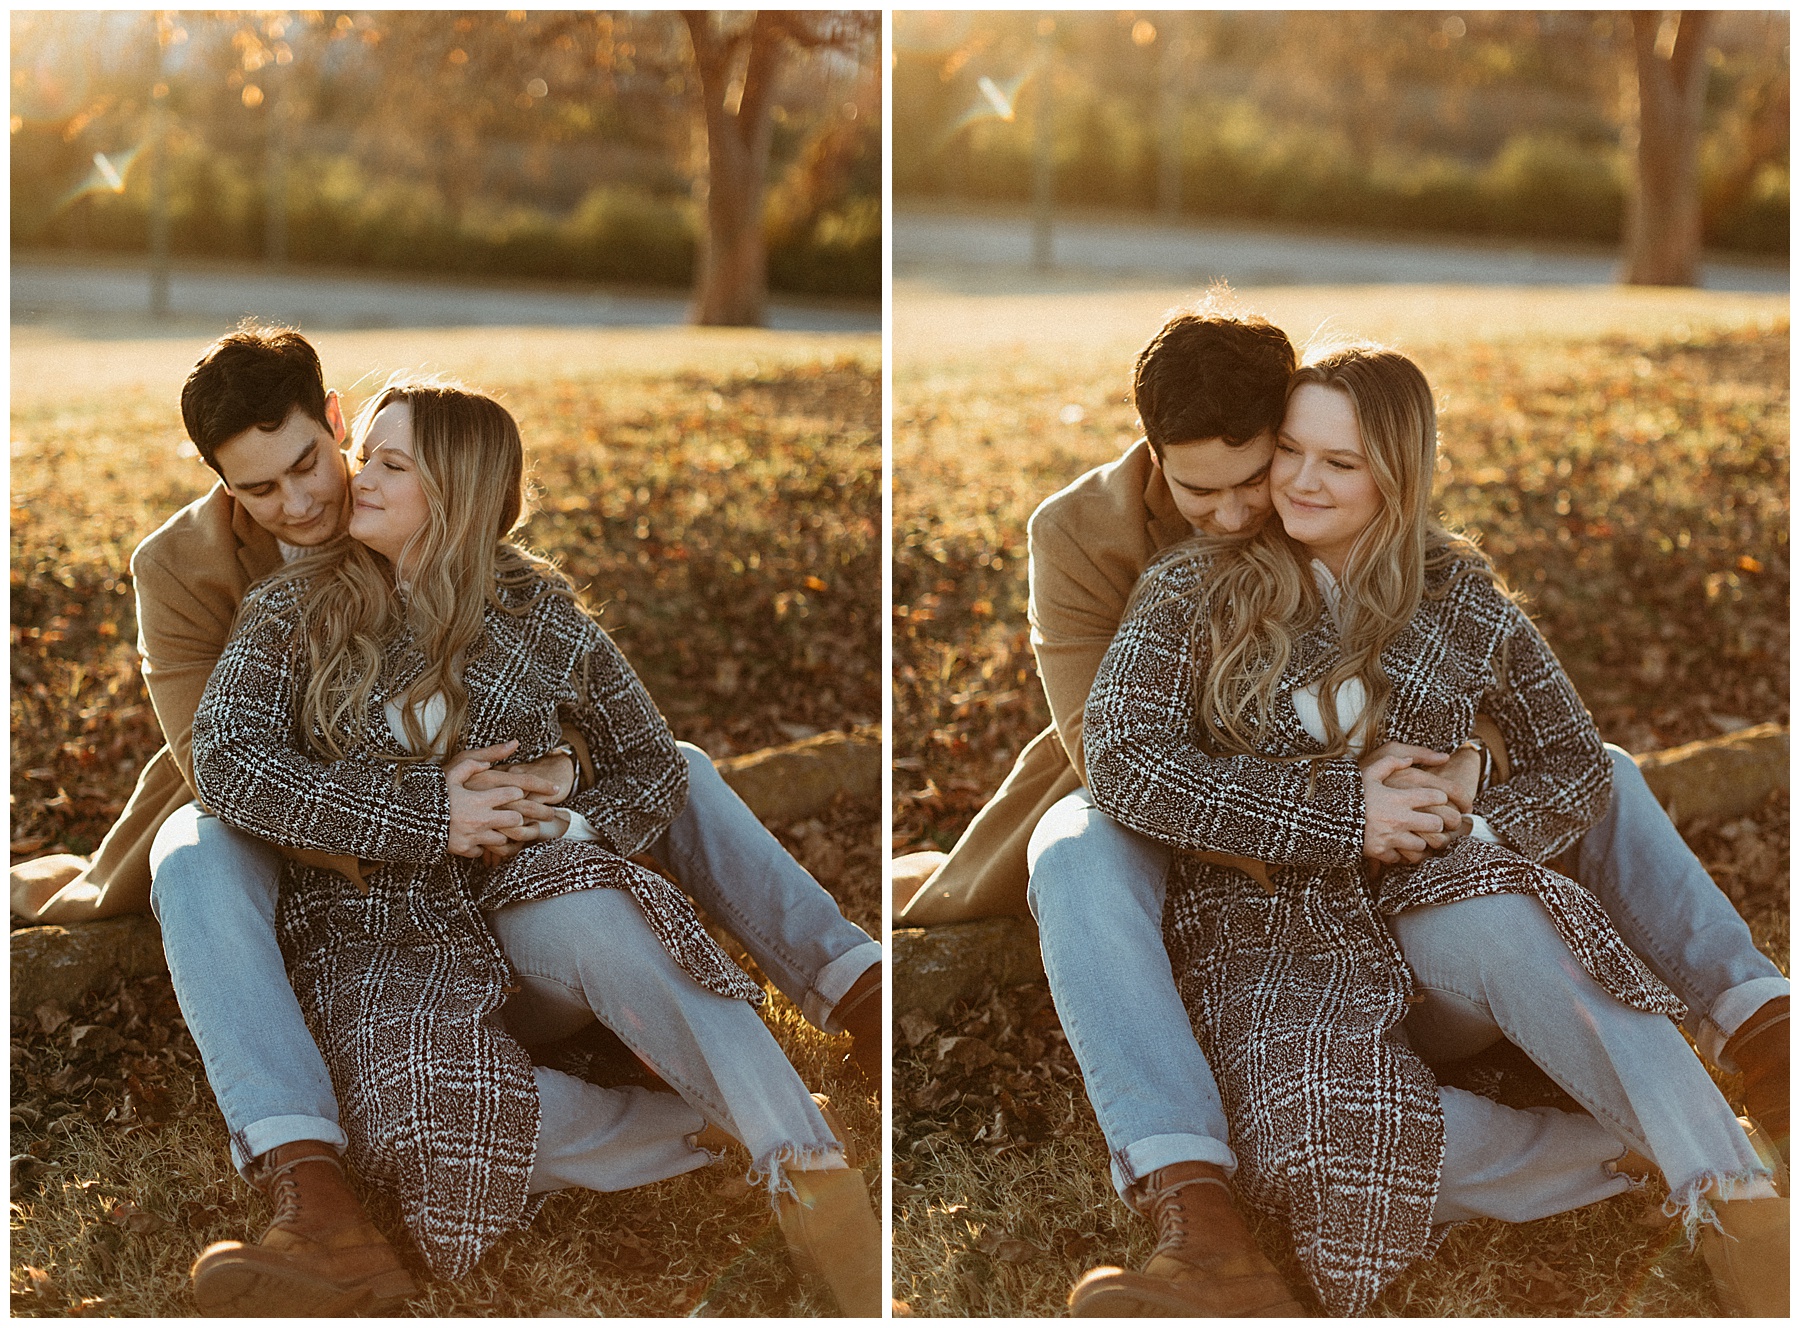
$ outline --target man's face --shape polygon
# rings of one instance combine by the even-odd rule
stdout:
[[[322,426],[296,405],[279,428],[269,432],[253,426],[222,444],[214,454],[229,491],[257,523],[285,544],[303,547],[319,546],[343,532],[347,521],[348,472],[341,448],[345,433],[340,404],[334,392],[326,396],[327,425]]]
[[[1166,445],[1159,464],[1180,515],[1197,531],[1213,536],[1254,535],[1272,510],[1268,478],[1275,443],[1273,432],[1266,431],[1240,447],[1227,444],[1221,437]]]

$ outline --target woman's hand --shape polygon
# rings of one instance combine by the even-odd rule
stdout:
[[[1364,856],[1386,864],[1419,862],[1428,852],[1449,842],[1453,834],[1461,832],[1462,814],[1436,784],[1413,788],[1397,787],[1390,781],[1396,773],[1414,768],[1415,757],[1394,752],[1377,757],[1362,769],[1365,804]],[[1441,764],[1445,758],[1440,754],[1430,753]]]
[[[1471,813],[1478,789],[1481,766],[1480,754],[1473,747],[1463,747],[1448,755],[1426,748],[1390,741],[1363,756],[1360,763],[1365,769],[1376,761],[1391,756],[1408,757],[1413,764],[1396,771],[1385,782],[1392,788],[1437,788],[1460,813]]]
[[[525,823],[524,814],[507,806],[525,797],[524,790],[515,784],[470,788],[471,781],[489,769],[492,763],[468,755],[451,762],[444,775],[448,788],[450,818],[448,848],[453,855],[474,858],[480,856],[484,848],[509,843]]]
[[[563,809],[544,806],[523,800],[508,805],[508,811],[531,807],[542,814],[534,817],[528,814],[523,825],[505,832],[508,841],[500,845],[484,846],[480,852],[480,858],[484,866],[492,868],[510,859],[529,843],[557,839],[567,834],[571,821],[571,814]]]

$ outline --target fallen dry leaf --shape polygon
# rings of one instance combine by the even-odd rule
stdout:
[[[134,1203],[128,1200],[115,1200],[107,1209],[107,1220],[133,1233],[145,1235],[158,1233],[172,1226],[167,1220],[141,1209]]]
[[[35,1008],[34,1013],[40,1028],[45,1034],[53,1034],[71,1019],[70,1013],[55,1001],[41,1003]]]
[[[999,1241],[989,1253],[998,1262],[1015,1264],[1028,1262],[1043,1255],[1045,1251],[1030,1241],[1015,1238]]]
[[[910,1011],[896,1019],[896,1023],[908,1046],[913,1047],[919,1046],[929,1039],[936,1030],[936,1024],[916,1011]]]

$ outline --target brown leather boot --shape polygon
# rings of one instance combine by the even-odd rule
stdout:
[[[845,1061],[861,1073],[868,1083],[879,1090],[883,1066],[883,1037],[882,965],[878,962],[862,973],[836,1005],[833,1014],[835,1020],[854,1040]]]
[[[214,1316],[307,1316],[338,1317],[395,1306],[418,1290],[389,1243],[372,1224],[345,1180],[334,1148],[322,1141],[297,1141],[264,1153],[253,1165],[250,1180],[276,1202],[276,1215],[256,1246],[234,1241],[216,1242],[201,1253],[191,1270],[195,1294],[203,1313]]]
[[[1789,1160],[1788,1080],[1789,1054],[1788,996],[1779,997],[1763,1004],[1724,1046],[1725,1057],[1737,1066],[1742,1075],[1745,1114],[1753,1118],[1776,1147],[1785,1162]]]
[[[1068,1301],[1076,1317],[1284,1317],[1305,1315],[1274,1268],[1257,1247],[1233,1205],[1223,1171],[1213,1164],[1186,1162],[1155,1170],[1135,1191],[1136,1206],[1155,1223],[1160,1241],[1141,1273],[1106,1265],[1088,1271],[1074,1287]]]

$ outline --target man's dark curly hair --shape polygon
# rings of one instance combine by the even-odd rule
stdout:
[[[1222,313],[1216,296],[1195,312],[1185,312],[1170,319],[1141,351],[1134,372],[1134,400],[1147,440],[1160,461],[1165,447],[1216,438],[1237,447],[1279,426],[1285,410],[1288,382],[1297,365],[1296,354],[1286,334],[1258,315]]]
[[[252,427],[272,432],[281,426],[295,407],[329,430],[321,364],[314,349],[300,332],[288,327],[260,325],[248,320],[212,344],[189,374],[180,397],[185,428],[204,462],[218,472],[217,448]]]

